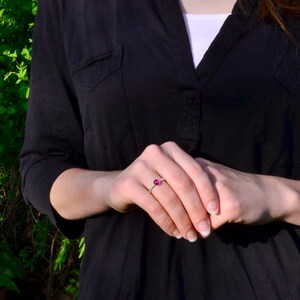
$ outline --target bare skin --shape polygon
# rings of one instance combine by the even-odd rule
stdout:
[[[144,151],[133,163],[124,170],[110,172],[94,171],[78,169],[70,169],[62,173],[53,184],[50,194],[50,201],[55,210],[63,217],[70,220],[85,218],[99,214],[111,209],[124,213],[128,212],[138,207],[146,211],[162,230],[170,236],[178,238],[182,237],[192,242],[196,240],[199,235],[205,238],[214,230],[226,223],[263,224],[278,220],[300,226],[300,181],[270,176],[244,173],[200,158],[194,159],[172,142],[168,142],[162,145],[150,145]],[[235,1],[213,0],[198,1],[190,0],[180,0],[181,7],[184,12],[194,14],[207,14],[230,13]],[[165,181],[159,186],[154,187],[151,194],[148,190],[154,179],[164,177]]]
[[[200,158],[194,159],[172,142],[168,142],[160,146],[150,145],[126,170],[111,172],[92,171],[77,169],[71,169],[64,172],[57,178],[52,187],[50,195],[52,206],[66,219],[78,219],[100,214],[110,209],[114,209],[122,213],[129,212],[137,206],[146,211],[162,230],[171,236],[179,238],[183,237],[192,242],[196,240],[199,234],[205,239],[211,232],[226,223],[263,224],[279,220],[300,226],[300,181],[276,177],[244,173]],[[152,183],[153,179],[162,177],[167,180],[159,186],[155,187],[150,194],[148,190]]]
[[[190,14],[227,14],[231,13],[233,7],[236,1],[237,0],[203,0],[199,1],[191,0],[179,0],[183,12]]]

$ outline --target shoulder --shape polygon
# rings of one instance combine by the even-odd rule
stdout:
[[[62,14],[72,11],[74,12],[79,11],[85,12],[88,9],[94,8],[95,9],[100,8],[104,10],[108,9],[113,6],[113,1],[107,0],[39,0],[38,2],[38,6],[42,9],[47,8],[47,10],[54,11],[58,12]]]

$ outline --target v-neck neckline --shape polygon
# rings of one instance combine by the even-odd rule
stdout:
[[[183,21],[184,26],[185,30],[185,36],[187,37],[188,41],[188,45],[187,49],[189,54],[189,60],[193,62],[192,65],[195,72],[197,73],[197,71],[200,67],[202,61],[204,57],[204,56],[202,58],[195,67],[195,65],[194,65],[192,49],[192,46],[190,42],[188,33],[188,29],[186,26],[186,24],[184,18],[184,14],[185,14],[182,10],[179,0],[175,0],[177,1],[173,1],[177,4],[177,8],[179,9],[181,18]],[[231,14],[234,8],[237,4],[237,1],[234,5],[232,10],[228,15],[224,21],[220,29],[220,33],[226,21]],[[207,52],[211,44],[212,44],[219,34],[218,33],[214,39],[207,49],[204,54]]]
[[[212,42],[206,51],[203,57],[198,63],[196,66],[194,65],[193,61],[193,57],[192,50],[188,35],[188,31],[186,27],[186,25],[184,21],[183,11],[182,11],[179,0],[173,2],[177,2],[180,13],[181,18],[183,21],[185,31],[185,35],[187,38],[189,42],[188,43],[187,51],[189,55],[189,60],[192,61],[192,65],[196,75],[201,67],[202,61],[206,55],[206,54],[209,50],[210,46],[213,45],[218,38],[218,37],[223,30],[224,25],[229,17],[231,16],[232,12],[229,15],[225,20],[222,26],[221,27],[219,32],[213,40]],[[236,2],[233,8],[234,9],[237,4]]]
[[[246,14],[239,10],[237,2],[234,6],[231,14],[227,17],[220,30],[220,31],[214,39],[201,60],[196,67],[194,64],[192,52],[187,30],[184,19],[183,13],[180,6],[179,0],[165,0],[163,5],[166,24],[171,47],[174,54],[174,60],[178,70],[177,72],[180,80],[184,83],[191,84],[198,90],[204,86],[208,82],[215,72],[227,52],[238,38],[245,27],[251,14],[252,13]],[[208,64],[210,68],[206,68]]]
[[[257,4],[257,0],[249,0],[250,9],[247,15],[239,9],[236,3],[231,15],[227,18],[220,31],[212,43],[197,67],[194,66],[190,43],[179,0],[165,0],[160,2],[162,10],[162,17],[167,35],[167,39],[174,64],[174,69],[178,83],[181,88],[178,91],[177,95],[181,100],[180,112],[178,124],[178,144],[188,151],[192,152],[198,145],[201,140],[201,111],[203,95],[205,94],[205,88],[211,80],[230,49],[247,28],[251,23],[247,26],[248,21],[252,19],[252,10],[255,7],[253,3]]]
[[[201,62],[204,55],[216,37],[218,33],[227,19],[230,14],[226,13],[222,14],[187,14],[183,12],[182,14],[184,19],[190,43],[190,50],[192,54],[194,65],[195,72]],[[206,23],[209,27],[211,24],[212,28],[207,28]]]

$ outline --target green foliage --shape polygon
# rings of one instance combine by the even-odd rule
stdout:
[[[68,264],[68,261],[71,254],[72,257],[72,253],[71,242],[68,238],[63,238],[60,244],[60,248],[57,255],[54,266],[54,270],[57,271],[62,269],[64,265]],[[70,277],[68,281],[67,285],[65,288],[65,290],[68,295],[72,295],[72,299],[76,299],[78,297],[79,289],[78,273],[78,269],[74,268],[70,273]],[[82,238],[77,241],[78,245],[74,246],[78,249],[78,261],[80,261],[84,253],[85,248],[85,244],[83,236]]]
[[[54,268],[55,271],[60,270],[61,270],[63,265],[66,263],[67,259],[67,255],[69,251],[70,247],[70,240],[66,238],[63,238],[55,261]]]
[[[18,169],[18,156],[23,141],[25,117],[29,92],[32,33],[37,6],[37,0],[0,0],[0,242],[0,289],[4,287],[9,290],[8,299],[58,299],[62,296],[66,299],[76,299],[78,295],[78,270],[85,246],[84,239],[72,241],[62,236],[53,226],[47,217],[43,216],[25,203],[21,196],[20,179]]]
[[[25,204],[21,196],[20,189],[20,181],[18,172],[15,168],[9,169],[0,168],[0,239],[6,247],[2,253],[0,248],[0,287],[4,286],[14,292],[20,291],[20,299],[25,299],[27,295],[29,299],[57,299],[57,295],[63,295],[72,299],[76,299],[79,285],[78,280],[78,272],[84,247],[84,239],[74,240],[70,240],[60,234],[53,226],[47,218]],[[2,266],[1,261],[9,261],[11,265],[6,264]],[[20,276],[19,268],[25,275]],[[19,299],[16,295],[12,295],[13,299]],[[10,259],[3,260],[9,255]],[[10,268],[10,272],[6,271]]]
[[[18,293],[20,293],[20,291],[15,282],[15,279],[22,279],[24,275],[24,273],[20,266],[20,264],[17,257],[10,248],[8,244],[4,242],[0,242],[0,287],[10,289],[8,290],[14,291]]]
[[[77,299],[79,295],[79,284],[78,277],[79,275],[77,270],[74,271],[74,272],[70,274],[71,276],[69,280],[65,290],[67,294],[71,295],[72,297],[72,299]]]
[[[81,259],[82,259],[85,249],[85,242],[83,236],[79,241],[79,246],[78,244],[79,250],[78,258]]]
[[[29,70],[31,53],[32,31],[37,4],[37,0],[0,0],[0,94],[0,165],[6,164],[16,164],[19,151],[22,144],[24,123],[28,97],[29,93]]]

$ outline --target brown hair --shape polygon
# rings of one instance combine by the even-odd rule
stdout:
[[[263,20],[270,18],[270,17],[279,25],[281,29],[285,32],[292,38],[292,34],[290,33],[288,28],[282,16],[284,14],[288,14],[300,17],[300,1],[298,0],[258,0],[260,6],[259,11],[260,15]]]

